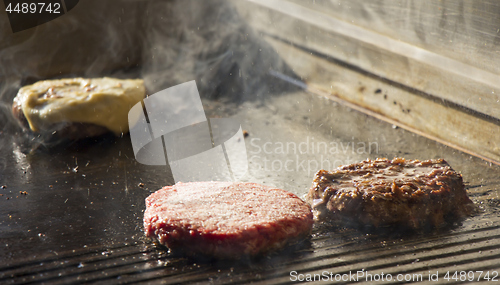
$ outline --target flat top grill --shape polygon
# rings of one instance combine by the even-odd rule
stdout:
[[[454,284],[464,280],[444,280],[446,272],[465,271],[490,271],[500,270],[500,219],[498,215],[500,176],[500,168],[470,156],[352,110],[342,105],[312,94],[286,87],[282,90],[275,90],[264,99],[233,103],[216,100],[203,100],[208,117],[220,116],[237,118],[250,135],[245,140],[250,165],[245,180],[279,187],[300,195],[305,194],[311,183],[314,172],[328,161],[331,168],[341,163],[358,161],[368,158],[400,156],[413,159],[445,158],[455,170],[462,173],[471,198],[479,209],[479,213],[455,225],[428,233],[391,232],[387,230],[368,231],[316,224],[310,240],[300,246],[254,260],[236,262],[195,260],[173,255],[143,237],[142,218],[145,197],[163,186],[174,183],[165,167],[141,165],[135,161],[129,137],[117,138],[107,137],[78,142],[63,149],[25,154],[16,139],[6,133],[0,134],[0,185],[6,185],[0,193],[0,284],[61,283],[154,283],[171,284],[214,283],[240,284],[244,283],[285,284],[308,276],[321,278],[364,271],[377,276],[391,274],[392,279],[376,283],[403,284],[405,280],[396,280],[399,273],[404,278],[423,278],[423,282]],[[351,278],[337,283],[374,283],[362,277],[356,280]],[[439,282],[429,282],[429,274],[438,273]],[[316,148],[319,142],[328,142],[329,149]],[[293,149],[301,145],[310,147],[302,152]],[[367,147],[371,141],[373,149],[362,148],[363,142]],[[289,148],[282,151],[276,149],[288,144]],[[289,168],[283,167],[287,160]],[[271,82],[280,80],[272,77]]]

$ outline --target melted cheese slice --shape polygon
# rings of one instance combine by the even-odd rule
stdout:
[[[22,109],[31,129],[36,132],[40,132],[48,130],[55,124],[64,122],[89,123],[105,127],[117,135],[128,132],[128,111],[145,97],[145,89],[143,81],[139,79],[131,80],[123,80],[111,78],[97,78],[91,79],[73,78],[71,79],[49,80],[43,81],[21,88],[16,98]]]

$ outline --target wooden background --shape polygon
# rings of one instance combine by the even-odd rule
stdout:
[[[352,104],[353,107],[394,124],[495,163],[500,163],[500,36],[500,3],[488,0],[478,1],[441,1],[435,0],[413,1],[393,1],[387,0],[365,1],[338,0],[324,1],[251,0],[238,3],[238,10],[249,23],[271,44],[307,85],[310,91]]]

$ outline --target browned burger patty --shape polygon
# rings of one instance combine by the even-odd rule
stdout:
[[[119,136],[129,131],[129,120],[128,113],[130,108],[142,100],[145,95],[145,88],[142,79],[121,79],[104,77],[105,78],[71,78],[40,81],[21,88],[13,101],[12,112],[21,125],[35,133],[63,139],[77,139],[96,136],[111,132]]]
[[[448,218],[464,217],[472,212],[472,202],[468,197],[460,174],[456,172],[442,159],[436,159],[423,161],[400,158],[395,158],[391,160],[385,159],[368,160],[358,163],[342,166],[333,171],[320,170],[316,173],[312,186],[307,195],[306,201],[312,206],[315,218],[319,220],[340,220],[362,225],[377,226],[401,226],[416,229],[432,226],[439,227],[443,225]]]
[[[312,210],[308,205],[295,195],[286,191],[253,183],[209,182],[194,182],[192,183],[178,183],[173,186],[167,186],[150,195],[146,200],[146,209],[144,215],[144,227],[146,236],[155,238],[162,244],[173,250],[179,250],[189,255],[201,254],[218,258],[238,258],[245,256],[254,257],[302,240],[310,234],[313,222]]]
[[[94,137],[102,135],[111,131],[105,127],[100,126],[90,123],[86,123],[66,122],[64,123],[54,124],[50,129],[52,135],[58,139],[62,139],[77,140],[89,137]],[[17,101],[14,101],[12,107],[12,112],[14,116],[23,127],[29,128],[28,122],[22,111],[21,107]]]

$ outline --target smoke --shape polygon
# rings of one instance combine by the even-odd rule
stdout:
[[[229,2],[224,0],[202,1],[115,0],[109,1],[87,0],[81,2],[67,14],[43,25],[13,34],[7,21],[0,19],[0,38],[4,39],[0,43],[0,129],[5,130],[13,128],[19,130],[19,124],[15,123],[9,114],[12,100],[21,86],[45,79],[71,77],[96,77],[109,76],[121,78],[144,78],[148,95],[169,87],[195,79],[202,97],[217,98],[224,97],[236,101],[259,99],[268,92],[268,74],[270,70],[279,71],[286,74],[292,74],[272,48],[261,40],[241,18]]]
[[[103,3],[108,1],[101,1],[91,0],[83,1],[69,13],[52,21],[30,29],[16,33],[12,32],[7,17],[0,17],[0,84],[0,130],[15,133],[20,143],[31,144],[35,147],[45,142],[48,136],[32,134],[22,127],[13,117],[10,111],[13,99],[20,87],[45,79],[80,76],[85,77],[95,77],[107,75],[118,69],[129,68],[140,61],[140,47],[133,38],[133,29],[136,19],[140,18],[138,4],[125,10],[125,1],[109,1],[114,3]]]
[[[163,2],[149,2],[144,20],[145,35],[142,64],[142,75],[151,91],[155,92],[170,86],[182,83],[192,79],[196,80],[202,96],[215,97],[223,94],[241,99],[252,99],[262,92],[269,69],[277,70],[291,74],[283,62],[272,48],[260,39],[239,15],[230,2],[221,0],[211,1],[193,1],[171,1],[168,6]]]

